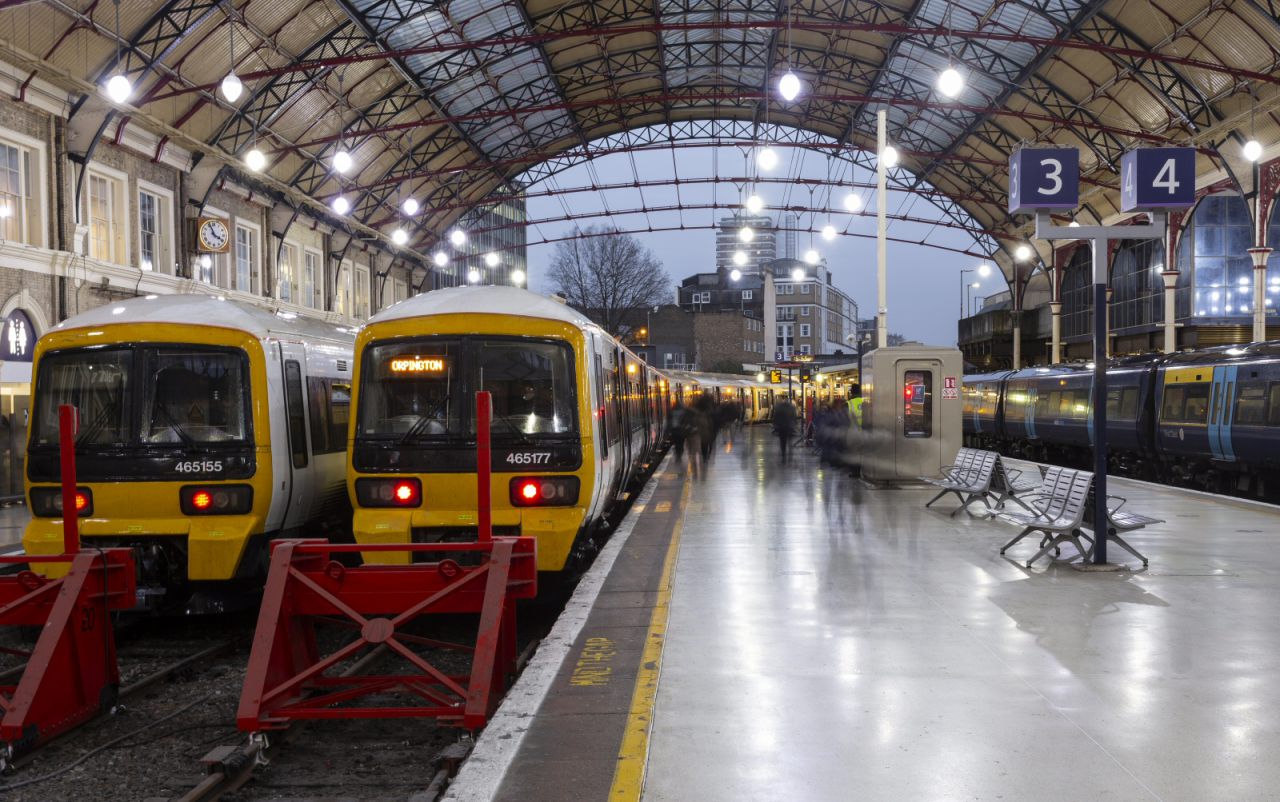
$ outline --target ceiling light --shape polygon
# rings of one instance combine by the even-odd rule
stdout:
[[[747,211],[753,214],[756,214],[762,211],[764,204],[763,200],[759,195],[753,194],[747,198],[745,204]]]
[[[1033,252],[1029,245],[1021,244],[1015,250],[1015,258],[1019,261],[1028,261],[1032,256]]]
[[[776,152],[769,147],[765,147],[757,153],[757,165],[762,169],[766,171],[774,169],[777,165],[778,159]]]
[[[1080,223],[1074,219],[1069,222],[1068,227],[1075,228],[1080,227]]]
[[[517,286],[524,284],[526,277],[524,271],[518,269],[511,272],[510,277],[513,284]]]
[[[118,74],[111,77],[106,84],[106,90],[108,95],[112,101],[118,104],[122,104],[128,100],[132,94],[133,90],[132,84],[129,78],[122,74]]]
[[[739,230],[738,235],[739,239],[744,243],[749,243],[754,239],[755,231],[749,226],[744,226]]]
[[[947,98],[954,98],[964,89],[964,80],[960,73],[953,67],[949,67],[940,73],[936,85],[939,92]]]
[[[891,169],[898,165],[899,157],[898,152],[894,146],[887,145],[882,155],[882,160],[886,169]]]
[[[485,255],[484,259],[487,266],[491,268],[497,267],[500,263],[500,256],[495,252],[490,252]]]
[[[466,243],[466,233],[460,229],[454,229],[450,234],[450,243],[456,247],[460,247]]]
[[[468,282],[474,284],[480,281],[481,275],[478,269],[473,268],[469,270],[467,276]]]
[[[402,228],[397,227],[392,233],[391,236],[392,241],[398,246],[402,246],[407,243],[409,238],[407,232]]]
[[[826,240],[830,241],[836,239],[837,231],[833,225],[828,224],[823,226],[821,232],[821,236]]]
[[[800,282],[804,280],[806,275],[803,269],[797,267],[792,271],[791,276],[792,281]]]
[[[791,102],[797,98],[801,90],[801,83],[799,78],[792,71],[788,70],[780,79],[778,85],[779,91],[784,100]]]
[[[443,251],[437,251],[433,256],[433,261],[436,266],[443,268],[449,263],[449,255]]]
[[[1261,158],[1263,150],[1261,143],[1252,138],[1244,144],[1242,150],[1243,155],[1249,162],[1256,162]]]
[[[418,212],[420,208],[419,203],[413,198],[407,198],[402,205],[402,209],[405,215],[412,216]]]
[[[748,255],[745,251],[737,250],[733,254],[732,259],[734,264],[741,266],[746,265],[748,261]]]
[[[819,253],[813,248],[809,249],[802,255],[805,262],[811,265],[817,264],[820,258]]]
[[[331,200],[331,207],[336,214],[344,215],[349,212],[351,207],[349,201],[345,196],[339,195]]]
[[[845,208],[851,213],[855,213],[861,210],[863,205],[861,197],[856,193],[851,191],[846,196],[844,202]]]
[[[978,266],[977,271],[978,275],[984,278],[989,276],[991,272],[990,266],[984,263]]]
[[[740,280],[742,276],[741,270],[735,269],[731,270],[729,275],[731,280],[735,282]]]
[[[353,163],[352,155],[345,149],[340,149],[333,155],[332,163],[334,170],[339,173],[344,174],[351,170]]]
[[[230,72],[222,79],[220,87],[222,95],[228,102],[235,103],[243,93],[243,85],[241,80],[234,72]]]
[[[265,155],[260,149],[255,146],[245,155],[245,164],[252,172],[260,172],[266,167],[267,159]]]

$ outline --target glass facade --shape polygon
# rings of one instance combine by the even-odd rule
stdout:
[[[1164,247],[1162,240],[1126,240],[1117,250],[1112,267],[1111,284],[1113,294],[1110,312],[1110,327],[1114,333],[1128,328],[1150,325],[1163,322],[1163,280],[1160,274],[1165,270]]]
[[[509,196],[494,204],[482,206],[465,214],[455,226],[467,233],[467,239],[461,249],[447,248],[451,255],[450,265],[434,273],[434,288],[471,283],[486,285],[513,285],[512,275],[517,271],[527,277],[528,269],[527,259],[526,206],[524,196]],[[497,265],[490,265],[489,253],[496,255]],[[476,271],[476,281],[470,282],[472,271]]]
[[[1207,196],[1197,205],[1190,222],[1183,230],[1179,244],[1179,266],[1183,271],[1192,272],[1194,313],[1195,317],[1236,317],[1252,315],[1252,263],[1247,251],[1252,245],[1250,213],[1244,200],[1239,194]]]

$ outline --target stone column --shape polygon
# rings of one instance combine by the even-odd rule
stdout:
[[[1166,270],[1161,273],[1164,284],[1164,334],[1163,353],[1173,353],[1177,351],[1176,323],[1176,287],[1180,272],[1176,270]]]
[[[1061,323],[1062,303],[1059,301],[1054,301],[1049,304],[1051,312],[1051,360],[1052,364],[1058,364],[1062,361],[1061,348]]]
[[[1253,319],[1252,342],[1262,342],[1267,339],[1266,330],[1266,278],[1268,258],[1273,249],[1268,247],[1257,247],[1247,250],[1253,261],[1254,271],[1253,296]]]

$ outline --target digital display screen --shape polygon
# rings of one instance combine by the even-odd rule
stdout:
[[[412,377],[441,375],[447,373],[449,366],[447,358],[443,356],[429,355],[401,355],[392,357],[385,363],[390,377]]]

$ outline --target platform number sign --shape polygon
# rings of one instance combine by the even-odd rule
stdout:
[[[1009,213],[1014,214],[1056,209],[1075,209],[1079,203],[1079,152],[1073,148],[1021,148],[1011,156],[1009,164]]]
[[[1137,149],[1124,154],[1121,161],[1121,212],[1131,212],[1162,208],[1188,208],[1195,203],[1196,151],[1191,147]]]

